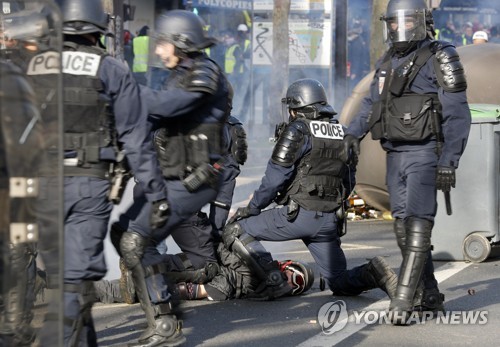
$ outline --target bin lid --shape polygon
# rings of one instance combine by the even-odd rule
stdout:
[[[470,109],[472,118],[472,123],[496,123],[500,122],[500,105],[492,104],[469,104]]]

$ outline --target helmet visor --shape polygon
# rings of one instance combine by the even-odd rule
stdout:
[[[300,294],[304,291],[305,285],[305,281],[304,274],[296,268],[293,266],[287,266],[285,269],[288,280],[288,283],[293,287],[291,295],[296,295]]]
[[[425,11],[412,9],[413,10],[398,10],[389,14],[382,19],[385,21],[384,32],[384,37],[385,41],[390,43],[419,41],[425,39],[426,35],[426,26]]]

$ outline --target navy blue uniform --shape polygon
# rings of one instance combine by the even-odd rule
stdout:
[[[387,166],[386,181],[390,197],[391,211],[396,221],[395,229],[398,236],[398,223],[405,221],[409,218],[416,218],[433,223],[437,208],[436,197],[436,174],[438,166],[457,168],[466,144],[470,127],[471,118],[464,89],[451,91],[444,89],[439,82],[436,74],[433,57],[424,64],[408,87],[410,91],[416,94],[436,94],[442,107],[442,120],[441,124],[443,140],[441,155],[438,157],[436,150],[437,144],[435,135],[426,140],[409,142],[401,141],[392,141],[382,138],[381,145],[387,153]],[[363,100],[360,110],[350,123],[346,132],[359,138],[365,135],[369,130],[369,119],[373,104],[380,99],[383,87],[389,78],[380,76],[381,61],[377,66],[377,72],[370,86],[370,93]],[[431,253],[429,249],[424,275],[425,288],[437,288],[437,282],[434,277]],[[408,54],[402,57],[394,54],[391,58],[391,65],[393,70],[408,60]],[[430,39],[419,42],[418,48],[431,44]]]
[[[92,282],[101,279],[107,271],[104,254],[104,241],[108,228],[108,223],[113,205],[108,199],[110,184],[109,179],[102,177],[86,176],[84,174],[72,176],[66,172],[64,184],[65,258],[64,268],[65,298],[65,316],[71,324],[65,325],[65,343],[69,343],[75,325],[83,324],[84,332],[80,334],[81,342],[90,346],[96,344],[94,328],[91,320],[86,317],[82,318],[82,306],[89,305],[88,300],[92,300]],[[146,113],[140,98],[139,89],[127,67],[122,63],[108,56],[103,56],[98,72],[98,76],[104,88],[98,94],[113,107],[114,121],[118,142],[122,144],[131,168],[146,197],[154,201],[165,198],[166,192],[150,136],[150,125],[147,121]],[[115,158],[115,149],[111,146],[99,148],[101,163],[112,162]],[[72,163],[75,153],[69,149],[65,155],[65,163]],[[81,296],[86,297],[82,303]]]
[[[347,271],[346,260],[337,231],[338,219],[335,212],[326,212],[312,211],[300,208],[297,217],[292,221],[288,220],[287,207],[278,207],[263,211],[258,215],[243,219],[238,222],[244,231],[240,238],[245,244],[246,233],[257,241],[250,241],[246,246],[258,254],[261,259],[272,261],[272,257],[258,241],[283,241],[301,239],[308,248],[333,293],[358,294],[368,286],[361,278],[361,266]],[[268,207],[293,176],[296,170],[295,166],[284,167],[276,164],[270,160],[267,165],[266,171],[260,186],[255,192],[249,204],[249,208],[262,209]],[[344,178],[344,186],[350,192],[354,186],[354,171],[352,168],[349,175]],[[299,151],[299,158],[308,153],[311,149],[310,137],[306,137],[306,141]]]
[[[102,278],[106,272],[103,251],[101,243],[105,236],[112,206],[106,197],[109,190],[109,181],[104,179],[74,176],[65,178],[65,214],[66,226],[65,241],[66,245],[65,270],[65,279],[67,283],[77,283],[83,279],[89,279],[94,280]],[[122,144],[135,177],[148,199],[152,201],[159,200],[166,197],[166,190],[157,161],[150,137],[150,125],[147,121],[139,94],[139,89],[125,66],[120,62],[110,57],[105,57],[101,64],[99,76],[106,88],[101,95],[112,103],[115,115],[115,125],[118,136],[118,141]],[[113,147],[101,148],[101,159],[113,161],[115,153]],[[81,250],[83,243],[88,241],[95,244]],[[71,156],[71,152],[66,155]]]
[[[222,182],[215,200],[220,203],[224,204],[225,206],[221,207],[216,204],[211,203],[209,217],[216,237],[220,235],[226,223],[228,216],[230,207],[232,203],[234,190],[236,185],[236,179],[239,175],[241,171],[239,165],[231,153],[224,155],[224,169],[222,175]],[[229,125],[225,125],[223,137],[227,151],[230,152],[231,146],[233,145],[231,135],[229,131]]]
[[[174,119],[181,116],[183,121],[190,121],[200,123],[223,123],[225,118],[225,106],[227,102],[227,89],[221,89],[216,96],[202,92],[195,92],[175,87],[180,77],[176,70],[190,68],[189,61],[184,61],[181,65],[172,71],[164,90],[156,91],[144,89],[144,101],[148,104],[149,120],[154,128],[160,128],[165,120]],[[217,195],[217,189],[206,185],[194,192],[190,192],[185,188],[180,179],[164,179],[168,193],[167,199],[170,209],[170,215],[166,225],[156,230],[151,229],[149,223],[151,204],[147,202],[143,194],[143,188],[139,186],[134,187],[134,203],[121,220],[125,221],[129,217],[128,228],[138,233],[144,237],[153,239],[157,243],[164,239],[182,222],[190,218],[205,205],[215,199]],[[152,246],[146,253],[142,261],[145,266],[160,263],[162,259]],[[215,153],[210,153],[210,160],[215,161],[222,157]],[[217,103],[209,102],[217,99]]]

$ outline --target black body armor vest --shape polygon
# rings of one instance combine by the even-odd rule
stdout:
[[[182,179],[195,170],[199,166],[205,164],[212,164],[215,162],[210,159],[210,154],[217,154],[222,155],[222,134],[223,124],[215,123],[210,124],[194,123],[190,123],[180,120],[169,122],[167,127],[162,128],[157,131],[155,135],[154,141],[158,156],[159,161],[164,177],[168,179]]]
[[[333,124],[329,122],[305,119],[299,119],[294,122],[302,122],[306,125],[299,128],[308,130],[305,136],[310,136],[312,143],[311,151],[301,158],[296,165],[296,173],[293,179],[283,192],[279,194],[276,202],[279,204],[287,204],[290,198],[299,204],[302,208],[313,211],[332,212],[340,206],[343,190],[342,181],[347,169],[345,164],[340,160],[340,156],[343,146],[343,132],[341,124]]]
[[[379,79],[379,86],[383,86],[379,101],[374,103],[372,107],[372,114],[370,120],[370,129],[374,140],[383,139],[391,141],[417,142],[429,139],[440,132],[441,114],[441,106],[437,94],[417,94],[410,90],[409,86],[416,76],[421,67],[434,55],[433,44],[421,48],[408,56],[407,60],[394,70],[391,67],[391,53],[387,53],[380,68]]]
[[[99,97],[99,93],[103,90],[103,86],[98,74],[102,60],[107,54],[102,50],[96,47],[82,46],[78,46],[76,52],[70,52],[76,56],[71,59],[63,59],[63,68],[68,65],[72,64],[72,59],[77,59],[79,53],[90,54],[90,58],[99,59],[99,65],[95,70],[95,74],[82,75],[78,75],[63,73],[64,93],[64,150],[76,150],[79,158],[83,158],[82,163],[94,163],[99,162],[99,149],[102,147],[107,147],[115,143],[116,136],[113,116],[109,104]],[[65,57],[66,52],[62,54]]]
[[[116,133],[114,125],[114,119],[109,104],[98,96],[103,89],[103,85],[99,77],[99,71],[103,57],[107,55],[105,51],[97,47],[80,45],[66,41],[62,59],[63,79],[64,88],[63,93],[64,134],[64,150],[77,152],[78,167],[87,167],[100,162],[99,153],[101,147],[107,147],[116,143]],[[53,101],[54,97],[54,90],[52,86],[55,82],[56,75],[41,71],[37,71],[37,61],[45,61],[45,66],[50,66],[53,52],[46,52],[38,55],[33,58],[28,69],[28,73],[32,78],[42,112],[42,118],[44,112],[49,112],[57,106]]]
[[[163,122],[160,129],[156,131],[154,138],[154,144],[158,154],[159,161],[164,177],[168,179],[183,179],[201,165],[214,164],[214,158],[220,158],[224,153],[223,134],[226,118],[214,123],[204,123],[206,114],[201,112],[211,112],[208,107],[198,111],[199,113],[190,121],[186,121],[186,117],[177,117],[168,119]],[[205,102],[209,104],[216,101],[218,88],[222,88],[226,82],[217,65],[203,55],[201,55],[195,59],[191,69],[172,70],[170,79],[166,83],[167,89],[176,88],[197,92],[204,92],[210,94],[212,99]]]

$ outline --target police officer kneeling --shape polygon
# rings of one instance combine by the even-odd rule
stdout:
[[[280,241],[301,239],[310,251],[333,293],[337,295],[357,295],[365,290],[379,287],[392,296],[395,291],[397,277],[380,256],[375,258],[368,263],[350,270],[346,270],[346,260],[340,245],[338,227],[341,222],[336,214],[354,186],[354,164],[349,165],[342,150],[343,128],[333,117],[336,113],[327,102],[326,93],[321,83],[313,79],[301,79],[290,85],[282,102],[288,108],[289,122],[280,134],[260,186],[255,192],[248,206],[238,209],[225,228],[223,238],[224,245],[239,257],[261,281],[261,285],[252,296],[261,299],[271,299],[289,294],[292,289],[280,271],[277,263],[259,241]],[[283,206],[260,212],[274,201]]]

